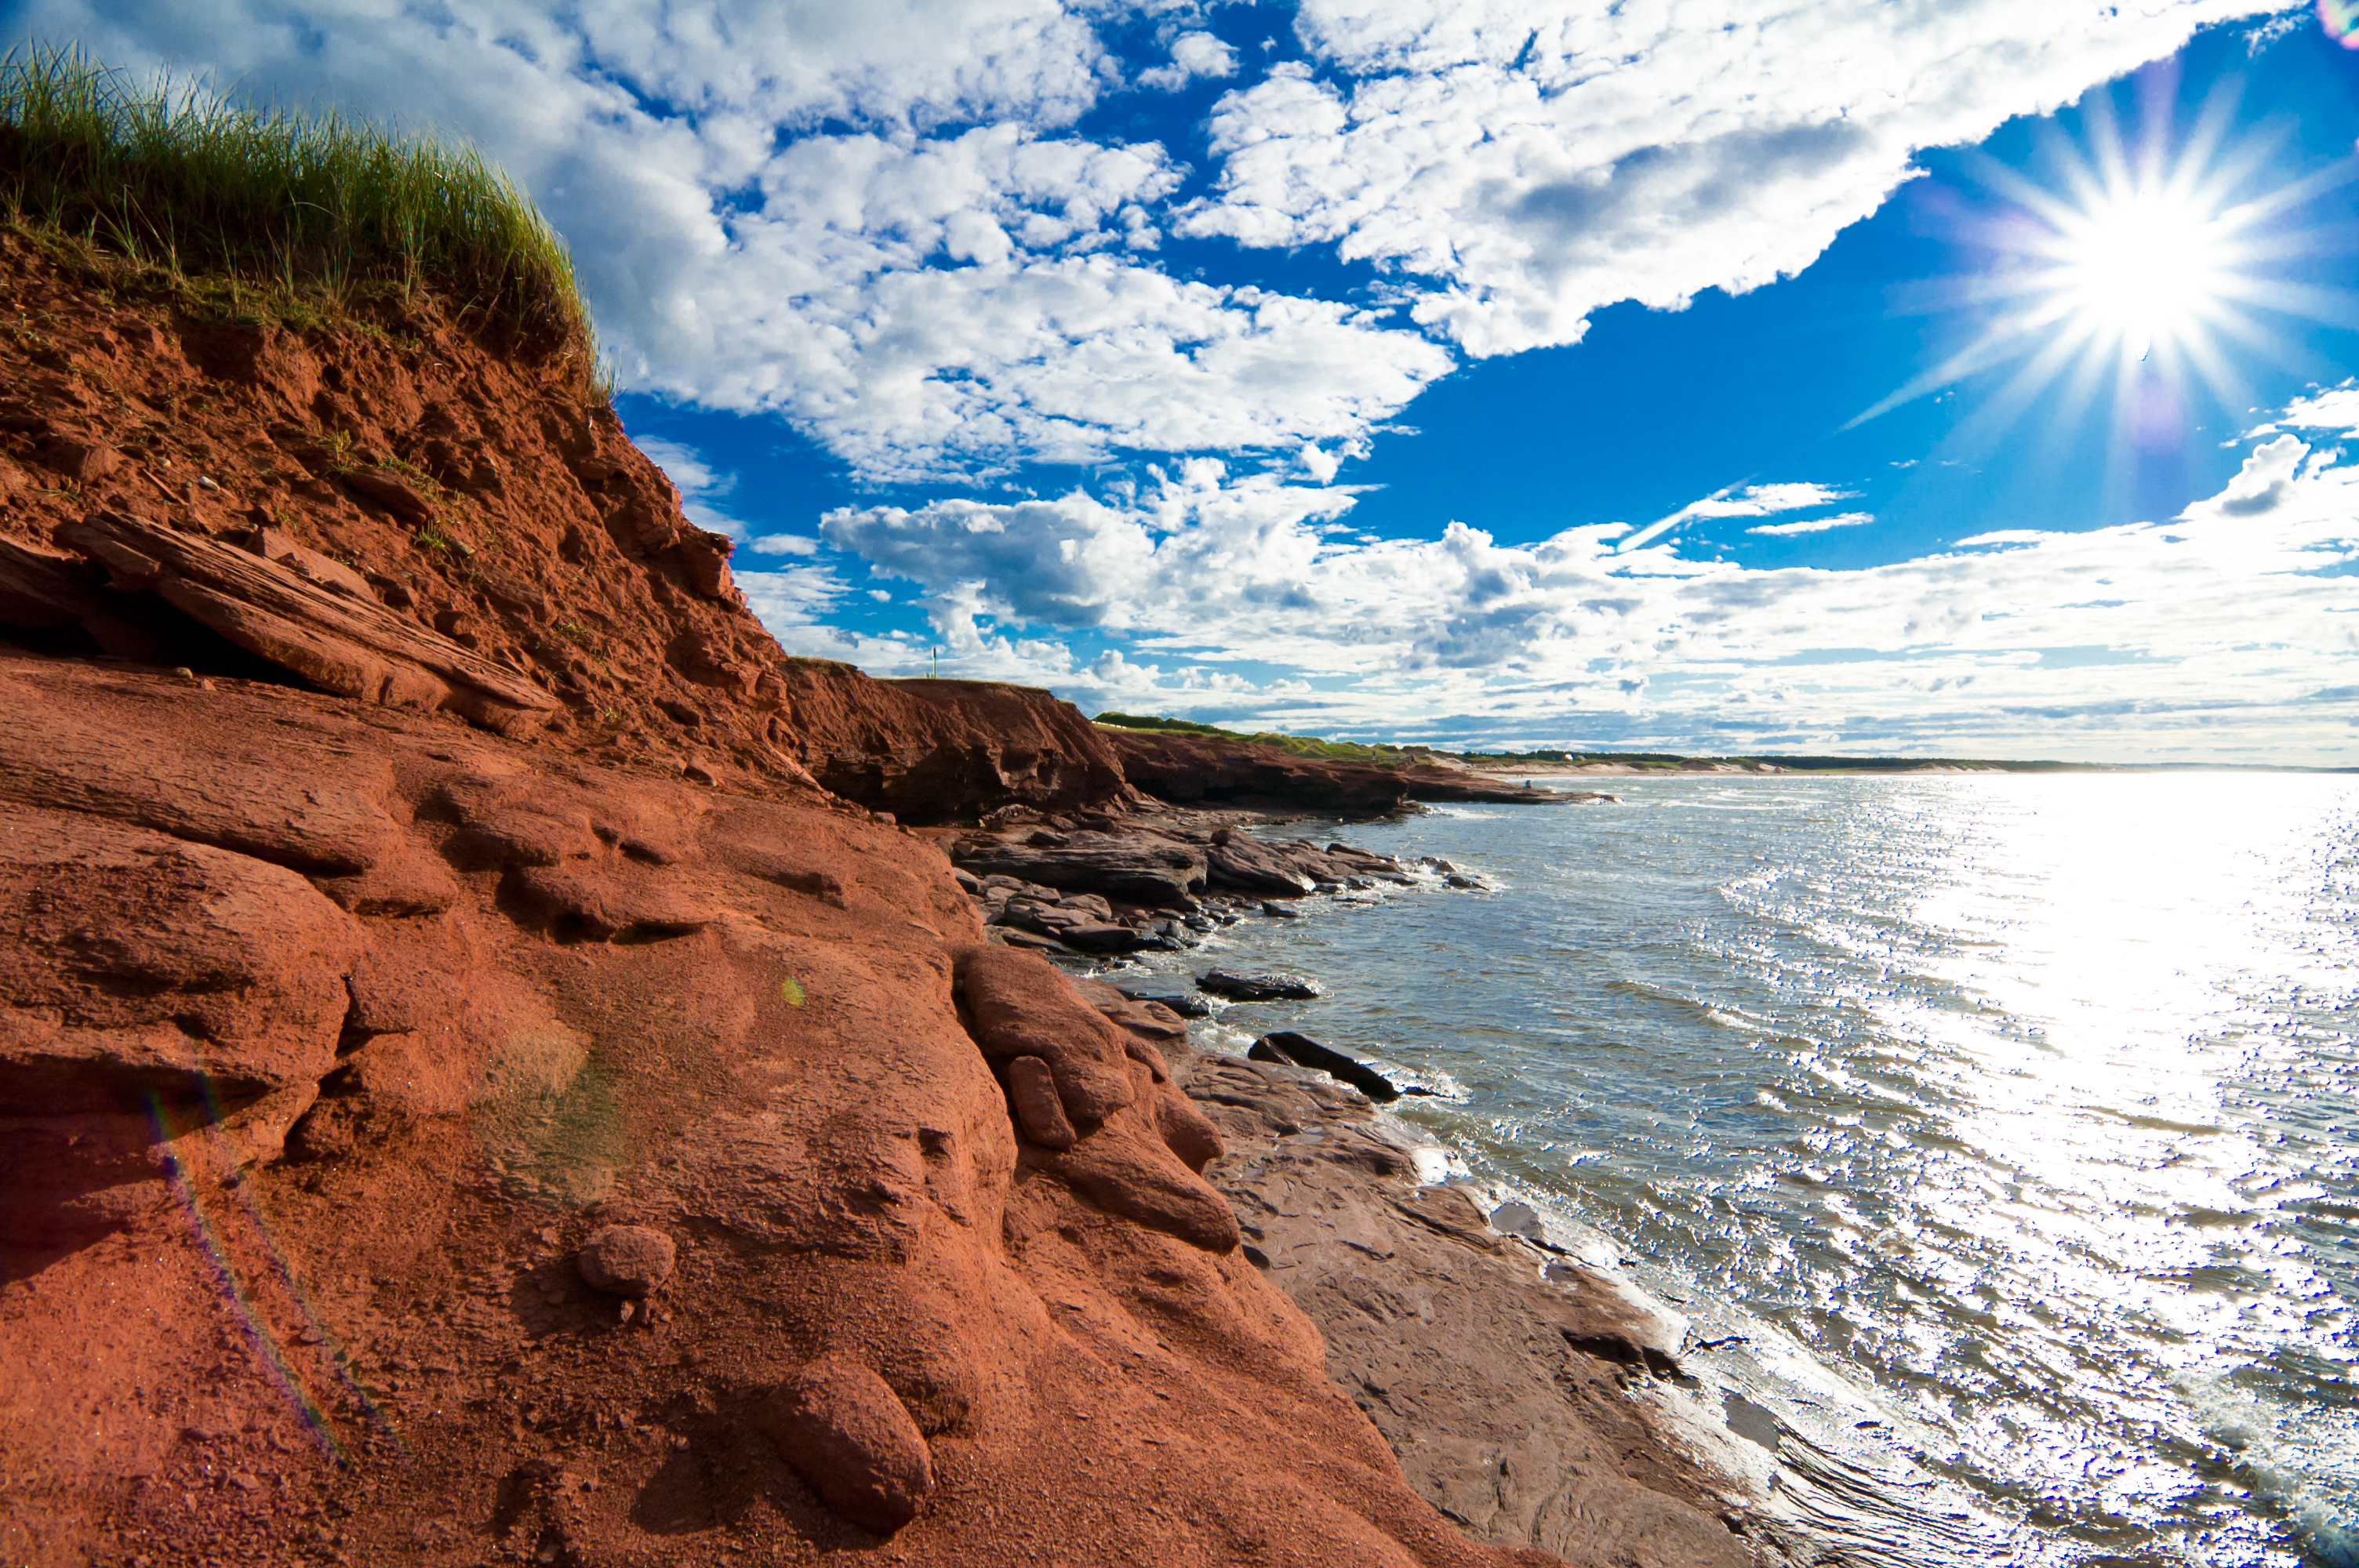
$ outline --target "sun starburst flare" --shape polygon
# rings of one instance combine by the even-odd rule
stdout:
[[[1853,418],[1845,429],[1984,372],[2017,367],[1974,421],[1991,435],[2019,419],[2042,395],[2066,378],[2075,417],[2085,415],[2111,373],[2119,433],[2148,444],[2176,444],[2184,429],[2150,427],[2153,408],[2183,410],[2198,386],[2222,406],[2240,409],[2250,398],[2238,362],[2248,355],[2286,362],[2293,351],[2279,321],[2359,322],[2354,297],[2277,276],[2282,265],[2329,248],[2326,233],[2299,226],[2306,204],[2359,173],[2359,157],[2347,157],[2299,180],[2253,191],[2277,140],[2256,133],[2231,140],[2234,95],[2215,95],[2184,140],[2158,114],[2133,146],[2125,142],[2106,97],[2091,105],[2084,146],[2056,139],[2048,147],[2057,176],[2048,184],[1987,158],[1969,167],[1999,200],[1998,210],[1970,236],[1988,262],[1969,275],[1946,281],[1951,304],[1989,316],[1985,325],[1965,347]]]

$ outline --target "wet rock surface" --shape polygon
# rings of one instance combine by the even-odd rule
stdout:
[[[1246,1054],[1253,1061],[1280,1061],[1322,1073],[1361,1092],[1375,1103],[1383,1104],[1397,1100],[1405,1091],[1370,1065],[1295,1031],[1281,1031],[1266,1034],[1256,1039]]]
[[[1474,1535],[1503,1546],[1537,1548],[1582,1568],[1733,1568],[1765,1560],[1727,1520],[1742,1512],[1716,1480],[1665,1447],[1625,1392],[1628,1382],[1668,1373],[1669,1358],[1649,1364],[1639,1346],[1661,1344],[1654,1314],[1602,1271],[1573,1266],[1524,1237],[1495,1231],[1468,1189],[1422,1181],[1413,1130],[1381,1118],[1366,1098],[1321,1075],[1294,1066],[1206,1054],[1185,1066],[1187,1090],[1218,1127],[1229,1152],[1209,1172],[1237,1209],[1245,1255],[1321,1327],[1329,1373],[1387,1437],[1414,1488]]]
[[[1229,1000],[1238,1001],[1258,1001],[1315,999],[1324,993],[1317,982],[1300,976],[1272,972],[1243,974],[1215,968],[1198,978],[1199,988]]]
[[[1141,802],[1135,813],[1092,812],[1071,816],[1018,810],[1004,813],[979,829],[940,834],[959,881],[998,940],[1043,951],[1100,956],[1183,951],[1197,945],[1203,935],[1252,913],[1282,919],[1294,914],[1291,901],[1357,888],[1411,883],[1412,872],[1389,858],[1347,845],[1257,837],[1245,831],[1235,814],[1196,813]]]

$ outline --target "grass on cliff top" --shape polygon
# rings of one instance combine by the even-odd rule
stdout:
[[[1615,763],[1674,773],[1689,760],[1745,763],[1767,762],[1792,772],[1857,772],[1898,773],[1934,768],[1966,767],[2017,773],[2074,771],[2084,765],[2047,762],[2017,762],[1979,759],[1772,755],[1695,758],[1680,753],[1587,752],[1546,749],[1524,752],[1469,752],[1453,754],[1477,765]],[[1266,732],[1247,734],[1190,720],[1104,711],[1093,722],[1126,730],[1207,735],[1274,746],[1299,755],[1369,762],[1388,767],[1419,762],[1421,754],[1454,755],[1427,748],[1409,749],[1387,744],[1327,741],[1319,738]]]
[[[1363,743],[1273,732],[1245,733],[1188,720],[1108,711],[1096,716],[1094,723],[1120,729],[1206,735],[1270,746],[1296,754],[1325,759],[1360,761],[1387,766],[1398,766],[1416,760],[1399,747],[1382,743]]]
[[[477,313],[540,347],[580,350],[586,373],[597,362],[590,318],[566,244],[527,196],[471,145],[392,133],[331,113],[248,109],[169,78],[138,81],[73,49],[28,46],[0,56],[0,212],[19,225],[69,235],[184,282],[221,278],[267,297],[346,304],[375,288],[430,289],[465,313]]]

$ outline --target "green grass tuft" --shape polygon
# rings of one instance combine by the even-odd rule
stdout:
[[[0,57],[0,212],[22,226],[60,232],[185,280],[223,276],[271,292],[298,311],[323,297],[340,306],[370,288],[429,289],[541,347],[581,351],[585,384],[593,395],[606,382],[568,247],[527,197],[470,144],[389,133],[335,114],[251,110],[169,78],[141,81],[99,64],[81,49],[29,46]]]
[[[1396,767],[1413,760],[1398,746],[1383,743],[1365,743],[1276,732],[1246,733],[1182,719],[1106,711],[1098,715],[1093,723],[1126,730],[1206,735],[1274,747],[1298,755],[1333,760],[1369,762],[1377,765]]]

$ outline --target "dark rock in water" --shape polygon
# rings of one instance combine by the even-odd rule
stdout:
[[[1490,884],[1477,877],[1454,872],[1445,876],[1444,882],[1446,886],[1455,890],[1484,891],[1488,889]]]
[[[1300,910],[1282,902],[1272,900],[1263,902],[1260,907],[1263,914],[1267,917],[1288,919],[1299,919],[1302,914]]]
[[[1322,1072],[1355,1088],[1375,1102],[1389,1103],[1400,1098],[1401,1090],[1374,1068],[1299,1033],[1283,1030],[1261,1036],[1247,1052],[1249,1059],[1283,1062]]]
[[[1234,1000],[1314,1000],[1324,994],[1316,982],[1299,977],[1277,973],[1244,975],[1216,968],[1198,978],[1199,988]]]
[[[1192,995],[1183,992],[1171,992],[1124,987],[1119,989],[1122,995],[1133,1000],[1159,1004],[1184,1018],[1199,1019],[1211,1017],[1212,1011],[1208,1004]]]

